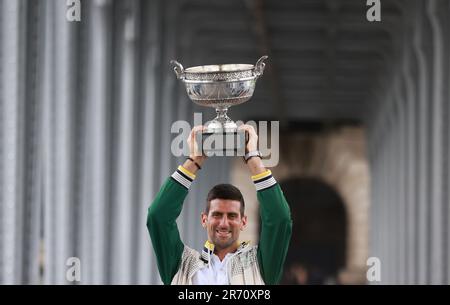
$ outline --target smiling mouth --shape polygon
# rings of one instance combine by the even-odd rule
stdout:
[[[216,230],[216,234],[220,237],[228,237],[226,236],[231,235],[231,231],[224,231]]]

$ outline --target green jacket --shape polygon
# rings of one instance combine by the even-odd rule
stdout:
[[[176,172],[166,180],[148,210],[147,225],[155,252],[160,275],[164,284],[170,284],[174,276],[179,269],[184,246],[180,236],[176,221],[181,212],[183,204],[194,176],[186,174],[186,170],[180,166]],[[269,171],[267,173],[253,177],[257,192],[257,197],[260,204],[261,234],[257,251],[257,259],[262,278],[266,284],[277,284],[281,279],[284,263],[288,249],[292,231],[292,223],[289,206],[279,185]]]

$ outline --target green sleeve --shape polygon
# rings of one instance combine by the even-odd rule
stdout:
[[[177,227],[176,220],[181,212],[183,203],[188,193],[188,189],[180,184],[174,178],[169,177],[163,185],[152,203],[148,209],[147,226],[156,256],[159,272],[162,280],[165,285],[169,285],[171,282],[179,267],[184,247],[180,237],[179,231]]]
[[[271,285],[277,284],[280,280],[282,276],[284,264],[288,249],[292,231],[292,221],[289,206],[279,185],[277,183],[268,188],[257,192],[257,197],[260,204],[261,230],[261,234],[258,249],[258,260],[263,278],[266,284]]]

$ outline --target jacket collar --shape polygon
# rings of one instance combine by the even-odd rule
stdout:
[[[211,256],[214,252],[214,244],[207,240],[204,245],[203,250],[202,250],[200,259],[206,264],[209,264],[211,257]],[[234,253],[236,254],[242,251],[247,247],[249,246],[250,242],[251,241],[245,241],[241,242],[237,249]]]

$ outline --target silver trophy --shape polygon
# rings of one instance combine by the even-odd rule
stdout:
[[[238,134],[237,128],[237,124],[228,117],[227,112],[229,107],[241,104],[248,101],[252,96],[254,92],[257,79],[263,75],[265,64],[264,62],[269,56],[262,56],[255,65],[249,64],[231,64],[211,65],[195,66],[184,69],[181,63],[174,60],[170,61],[174,66],[174,70],[178,79],[184,82],[188,96],[195,103],[201,106],[212,107],[216,109],[217,117],[205,124],[206,129],[203,134],[222,136],[233,134]]]

